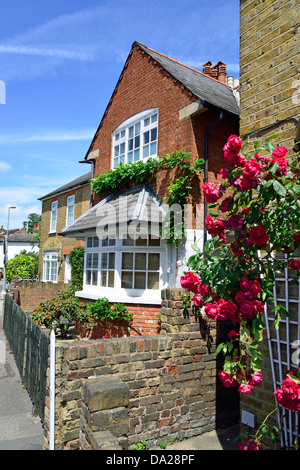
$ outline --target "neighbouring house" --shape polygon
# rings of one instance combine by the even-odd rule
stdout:
[[[204,64],[203,73],[138,43],[134,42],[121,74],[84,160],[93,163],[93,173],[95,178],[113,169],[120,163],[124,164],[145,161],[150,157],[159,159],[166,154],[181,150],[191,153],[190,163],[201,157],[206,161],[206,172],[194,181],[188,204],[189,215],[186,220],[186,237],[176,246],[164,242],[160,237],[160,227],[167,210],[164,202],[171,175],[165,171],[158,172],[155,183],[132,186],[100,198],[94,192],[92,208],[59,232],[62,238],[85,239],[85,261],[83,290],[76,293],[78,297],[91,301],[105,296],[112,302],[125,302],[134,314],[138,311],[146,317],[160,312],[162,288],[180,286],[179,279],[186,266],[187,259],[193,253],[192,244],[203,244],[204,199],[200,187],[205,177],[215,182],[219,181],[219,170],[224,166],[223,146],[230,134],[239,134],[239,87],[232,77],[227,77],[226,64],[220,61],[214,67],[210,61]],[[137,231],[144,228],[143,236],[139,237]],[[136,231],[131,237],[130,230]]]
[[[20,230],[9,230],[7,250],[9,260],[20,254],[24,250],[30,253],[39,253],[39,241],[35,237],[38,231],[39,230],[34,230],[33,233],[29,233],[25,228]],[[0,232],[0,250],[1,254],[0,261],[0,269],[3,269],[4,265],[4,257],[3,248],[4,238],[6,233],[4,230]]]
[[[91,190],[90,184],[91,172],[88,172],[38,199],[42,202],[42,211],[40,239],[39,277],[41,281],[45,282],[60,283],[68,283],[71,279],[71,269],[69,259],[69,254],[75,246],[84,246],[84,238],[80,236],[74,238],[62,237],[58,235],[61,230],[71,225],[73,221],[82,215],[90,208]]]

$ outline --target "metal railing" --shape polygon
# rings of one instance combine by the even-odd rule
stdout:
[[[29,314],[25,313],[8,294],[5,294],[4,309],[3,328],[21,378],[23,384],[26,388],[33,403],[33,412],[40,417],[43,422],[44,414],[46,390],[46,373],[48,365],[49,354],[50,336],[41,329],[41,327],[34,322]]]

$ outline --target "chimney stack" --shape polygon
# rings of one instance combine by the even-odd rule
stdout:
[[[204,64],[203,65],[203,72],[204,74],[217,80],[221,83],[226,84],[227,76],[226,63],[219,61],[216,65],[212,66],[212,63],[209,61]]]

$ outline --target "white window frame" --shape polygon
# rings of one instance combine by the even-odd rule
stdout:
[[[114,302],[135,302],[160,304],[161,300],[161,290],[165,285],[163,274],[166,270],[162,269],[166,264],[166,248],[161,240],[159,246],[128,246],[124,246],[122,238],[115,238],[115,245],[113,240],[109,240],[109,246],[102,246],[101,240],[94,236],[86,237],[85,250],[83,290],[77,293],[78,296],[94,299],[105,297]],[[157,289],[148,289],[146,284],[146,289],[138,289],[122,287],[122,257],[123,253],[134,253],[134,255],[141,253],[146,253],[147,261],[152,254],[159,254],[160,257],[158,270],[150,270],[146,269],[141,271],[146,273],[146,283],[150,272],[158,272],[158,280],[159,284]],[[108,287],[108,281],[105,287],[101,285],[101,263],[103,265],[102,255],[109,253],[114,255],[115,264],[113,269],[107,264],[107,271],[114,271],[114,287]],[[89,277],[87,271],[91,270],[88,260],[91,254],[98,254],[98,266],[97,283],[93,285],[89,283]],[[95,245],[90,243],[91,238],[95,239]],[[131,269],[134,277],[134,269]]]
[[[112,134],[113,141],[112,150],[112,168],[115,168],[117,164],[121,163],[126,164],[130,162],[145,161],[149,158],[157,158],[158,134],[158,108],[153,108],[139,113],[124,121]]]
[[[50,233],[55,233],[56,231],[57,222],[58,204],[58,200],[51,202],[51,209],[50,228]]]
[[[57,283],[58,281],[58,267],[59,255],[58,251],[54,251],[50,252],[44,252],[43,255],[43,282],[50,282]],[[56,262],[56,271],[54,279],[50,279],[52,278],[52,267],[53,263],[55,265]],[[50,262],[48,274],[47,272],[47,268],[46,263]],[[48,276],[46,275],[49,274]]]
[[[66,221],[66,227],[67,227],[72,224],[74,220],[75,208],[75,195],[72,195],[67,197],[67,202]],[[70,214],[72,214],[72,216],[69,221]],[[72,213],[71,211],[72,209]]]

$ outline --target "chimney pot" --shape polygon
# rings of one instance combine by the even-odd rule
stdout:
[[[209,61],[207,61],[207,62],[203,64],[203,73],[206,75],[210,76],[211,74],[211,67],[212,63]]]

